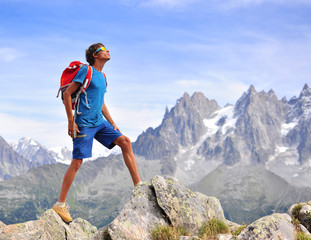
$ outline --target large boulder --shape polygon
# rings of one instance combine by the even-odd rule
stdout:
[[[196,234],[202,226],[204,224],[209,220],[214,218],[226,221],[221,205],[218,199],[213,197],[208,197],[202,194],[197,192],[193,192],[180,183],[177,179],[173,178],[169,178],[165,179],[160,176],[156,176],[151,179],[152,184],[154,187],[157,200],[159,205],[167,215],[171,223],[174,227],[181,226],[188,230],[191,234],[192,233]]]
[[[292,219],[288,214],[275,213],[271,215],[263,217],[251,224],[241,232],[237,239],[242,240],[255,240],[259,239],[272,240],[295,240],[296,231],[295,230],[295,226],[291,223]]]
[[[93,226],[88,222],[80,218],[74,220],[72,223],[68,224],[64,223],[60,217],[56,214],[54,210],[50,209],[45,212],[38,220],[34,221],[30,221],[23,223],[11,225],[0,224],[0,239],[3,240],[21,240],[19,239],[28,240],[38,239],[43,240],[53,240],[57,239],[62,240],[62,239],[73,240],[79,239],[80,240],[88,240],[93,238],[97,233],[97,228]]]
[[[159,225],[168,225],[168,222],[164,212],[157,203],[153,187],[145,183],[144,183],[139,186],[135,188],[128,203],[124,205],[118,216],[112,221],[109,225],[99,232],[99,238],[104,236],[108,239],[117,240],[144,240],[151,239],[151,233],[154,228]]]

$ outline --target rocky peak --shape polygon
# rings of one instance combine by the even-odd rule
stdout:
[[[311,106],[311,90],[307,84],[305,84],[298,98],[296,97],[291,98],[287,105],[289,105],[291,109],[287,115],[287,122],[290,122],[296,119],[297,120],[301,118],[305,119],[309,119],[311,116],[311,110],[310,112]]]
[[[305,84],[302,91],[301,92],[299,98],[306,97],[310,97],[311,95],[311,90],[308,85],[309,84]]]
[[[274,153],[275,149],[275,145],[280,143],[281,139],[279,133],[281,129],[281,125],[284,121],[287,103],[284,103],[284,101],[278,100],[273,90],[270,90],[267,94],[265,91],[257,92],[252,85],[248,90],[237,102],[235,106],[235,117],[238,118],[236,125],[236,129],[235,134],[246,140],[246,144],[251,151],[251,159],[256,162],[266,162],[270,153]]]
[[[210,100],[204,96],[205,95],[201,92],[196,92],[190,97],[189,93],[184,93],[183,97],[177,100],[175,107],[172,108],[171,112],[174,116],[178,116],[186,114],[188,114],[193,111],[198,113],[202,119],[207,117],[213,112],[220,108],[215,100]]]
[[[247,111],[247,109],[255,95],[257,94],[257,91],[256,91],[254,86],[252,84],[247,91],[248,92],[244,92],[240,99],[236,102],[235,107],[235,115],[240,115]]]
[[[54,157],[55,154],[50,151],[39,143],[33,139],[28,137],[25,137],[20,139],[18,143],[12,145],[15,151],[31,162],[31,167],[34,167],[47,164],[51,164],[56,163],[55,156]]]
[[[273,100],[277,100],[277,97],[275,93],[271,88],[268,93],[268,97]]]
[[[5,180],[10,178],[16,176],[20,175],[26,172],[30,167],[30,162],[19,154],[0,136],[0,180]]]
[[[26,152],[28,151],[26,150],[30,148],[28,147],[31,147],[33,151],[36,151],[40,149],[41,148],[45,148],[38,143],[38,142],[31,138],[27,137],[23,137],[17,142],[19,143],[12,144],[13,147],[15,151],[22,155]]]
[[[137,138],[137,141],[133,144],[134,152],[149,159],[155,159],[178,153],[179,145],[184,146],[191,146],[197,143],[202,135],[206,132],[206,127],[203,120],[214,112],[219,109],[219,107],[216,101],[207,99],[202,93],[196,92],[190,97],[189,93],[184,93],[183,97],[177,100],[176,104],[170,111],[166,108],[165,114],[163,119],[161,125],[154,129],[153,128],[149,128]]]
[[[235,109],[235,116],[243,115],[243,114],[256,112],[260,114],[266,111],[272,107],[276,107],[275,111],[277,111],[279,115],[284,109],[284,101],[278,101],[277,97],[272,89],[267,93],[264,91],[262,91],[258,93],[255,89],[253,85],[251,85],[248,90],[248,91],[244,93],[240,99],[236,102]]]

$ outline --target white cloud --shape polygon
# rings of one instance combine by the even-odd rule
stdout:
[[[219,6],[223,9],[230,9],[244,7],[253,6],[267,3],[268,4],[274,4],[283,5],[287,6],[296,5],[296,6],[300,4],[305,5],[311,5],[311,1],[309,0],[211,0],[217,7],[217,5]]]
[[[0,113],[1,124],[0,125],[0,135],[7,141],[16,141],[23,137],[30,137],[36,140],[42,144],[46,146],[51,147],[63,145],[70,146],[71,144],[71,139],[66,135],[67,131],[67,122],[41,122],[33,119],[18,117],[10,114]]]
[[[196,2],[196,0],[151,0],[147,1],[144,1],[142,4],[142,5],[147,6],[156,6],[168,8],[183,7],[190,4],[194,2]]]
[[[190,95],[195,92],[199,91],[203,93],[207,98],[216,100],[218,104],[222,107],[227,103],[234,104],[237,99],[248,89],[249,85],[239,81],[240,80],[232,80],[228,79],[222,74],[218,72],[212,73],[214,72],[208,72],[209,76],[205,79],[188,80],[176,81],[175,84],[175,90],[179,89],[181,91],[185,89]]]
[[[201,0],[121,0],[121,3],[127,5],[136,5],[136,4],[143,7],[160,7],[169,9],[176,8],[181,8],[189,5],[195,2],[199,2]]]
[[[127,5],[138,5],[144,7],[159,7],[169,9],[184,9],[182,8],[192,5],[190,4],[198,3],[202,8],[209,9],[219,8],[223,10],[227,10],[252,6],[256,6],[267,3],[268,4],[273,4],[289,6],[296,5],[294,6],[301,5],[311,5],[311,0],[120,0],[121,3]]]
[[[114,105],[112,106],[108,105],[109,112],[110,112],[112,117],[122,132],[124,134],[130,137],[131,141],[135,141],[138,135],[150,127],[156,128],[161,122],[165,112],[165,106],[157,104],[145,106],[143,103],[127,104],[126,103],[121,105]]]
[[[0,61],[8,62],[12,62],[13,61],[19,57],[19,54],[17,50],[12,48],[0,48]]]
[[[200,86],[200,82],[197,80],[191,80],[183,79],[181,80],[177,80],[175,83],[180,86],[186,89],[188,89],[190,87],[198,87]]]

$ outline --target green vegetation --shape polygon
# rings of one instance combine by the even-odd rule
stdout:
[[[311,240],[311,238],[307,236],[302,232],[298,232],[296,235],[296,240]]]
[[[293,209],[292,212],[294,218],[299,219],[299,213],[302,208],[302,204],[301,203],[297,203]]]
[[[236,229],[236,230],[232,232],[232,235],[237,236],[248,226],[243,222],[241,226]]]
[[[293,209],[292,212],[293,216],[293,220],[292,222],[295,226],[297,232],[300,237],[299,239],[311,239],[310,237],[305,238],[301,238],[301,236],[304,234],[300,231],[300,227],[299,225],[301,224],[305,226],[310,233],[311,229],[311,213],[307,211],[305,214],[307,215],[302,219],[300,218],[299,214],[303,206],[299,203],[297,203]]]
[[[292,223],[295,227],[296,233],[296,240],[311,240],[311,238],[305,235],[305,233],[301,231],[300,226],[300,222],[298,218],[296,217],[299,217],[299,213],[302,208],[302,206],[299,202],[294,208],[292,212],[294,216],[292,222]],[[295,210],[295,214],[294,212]]]
[[[203,225],[199,232],[200,239],[205,240],[209,240],[218,239],[217,235],[223,233],[229,233],[229,229],[227,225],[222,221],[217,219],[212,219],[208,221],[207,222],[207,223]],[[182,227],[162,226],[157,226],[152,232],[151,240],[178,240],[180,236],[189,236],[190,234],[189,232]]]
[[[216,219],[211,219],[201,228],[199,234],[202,239],[206,240],[213,239],[217,239],[217,235],[223,233],[227,233],[229,232],[229,228],[228,227],[223,221]]]
[[[157,227],[152,231],[151,239],[154,240],[178,240],[180,236],[189,236],[189,234],[187,230],[186,230],[182,227],[165,226],[161,226],[161,225]]]

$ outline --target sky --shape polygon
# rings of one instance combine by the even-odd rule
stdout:
[[[229,103],[233,105],[252,84],[258,92],[273,89],[278,98],[298,96],[306,82],[310,87],[311,73],[311,0],[137,0],[92,0],[88,1],[74,0],[56,0],[52,1],[32,0],[0,0],[0,130],[0,135],[7,141],[16,141],[23,137],[31,137],[47,147],[64,146],[71,147],[71,140],[67,134],[67,120],[63,104],[56,96],[59,87],[61,74],[71,61],[77,60],[85,62],[85,50],[93,43],[101,42],[110,50],[111,59],[103,69],[107,77],[108,85],[105,102],[114,120],[123,133],[135,141],[138,135],[150,127],[156,127],[161,123],[167,105],[170,110],[186,91],[191,95],[197,91],[203,92],[207,98],[216,100],[221,107]]]

